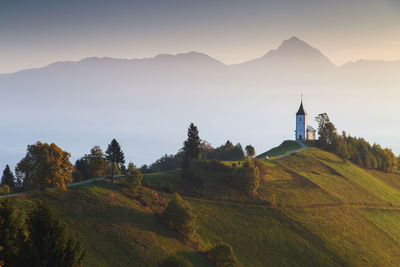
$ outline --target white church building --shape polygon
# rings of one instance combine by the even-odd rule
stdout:
[[[315,140],[316,138],[316,130],[312,127],[309,125],[307,125],[307,114],[304,109],[303,105],[303,101],[301,99],[301,104],[296,114],[296,122],[295,139],[300,141],[305,140]]]

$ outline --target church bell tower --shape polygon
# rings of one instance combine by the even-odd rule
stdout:
[[[307,114],[304,109],[302,99],[301,100],[301,104],[296,114],[296,122],[295,139],[298,140],[302,141],[303,140],[307,140]]]

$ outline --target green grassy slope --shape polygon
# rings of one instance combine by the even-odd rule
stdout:
[[[291,140],[287,140],[278,146],[273,148],[268,151],[256,156],[256,157],[260,159],[264,159],[268,156],[269,157],[273,157],[281,155],[297,149],[301,148],[301,146],[298,142]]]
[[[114,191],[109,190],[106,183],[76,187],[64,192],[53,191],[20,198],[17,204],[25,208],[38,198],[45,196],[65,219],[74,235],[78,237],[88,249],[87,266],[154,266],[168,254],[177,253],[184,256],[196,266],[209,266],[201,252],[223,241],[232,245],[241,266],[400,266],[400,177],[398,173],[390,174],[362,169],[331,154],[315,148],[309,148],[275,160],[266,162],[267,172],[263,177],[256,196],[248,196],[231,188],[226,177],[222,173],[197,166],[194,172],[204,180],[202,185],[186,186],[179,170],[158,174],[145,175],[144,180],[150,182],[153,189],[142,188],[138,195],[134,195],[121,185],[115,187]],[[162,210],[173,191],[178,191],[191,204],[198,219],[198,233],[194,240],[196,245],[182,241],[177,235],[162,225],[155,214]]]

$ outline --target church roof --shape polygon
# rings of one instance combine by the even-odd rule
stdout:
[[[316,131],[312,126],[308,125],[307,127],[307,131],[311,131],[316,132]]]
[[[307,114],[304,109],[302,101],[301,100],[301,104],[298,111],[297,111],[296,115],[306,115]]]

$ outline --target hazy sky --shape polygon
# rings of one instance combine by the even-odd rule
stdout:
[[[175,53],[193,51],[203,52],[228,64],[237,63],[264,55],[269,50],[277,47],[283,40],[295,35],[319,49],[335,63],[339,65],[351,60],[364,59],[400,60],[400,0],[317,0],[235,1],[209,0],[195,1],[163,0],[159,1],[87,0],[0,0],[0,73],[9,72],[31,67],[37,67],[61,60],[76,60],[90,56],[105,56],[129,58],[150,57],[160,53]]]

